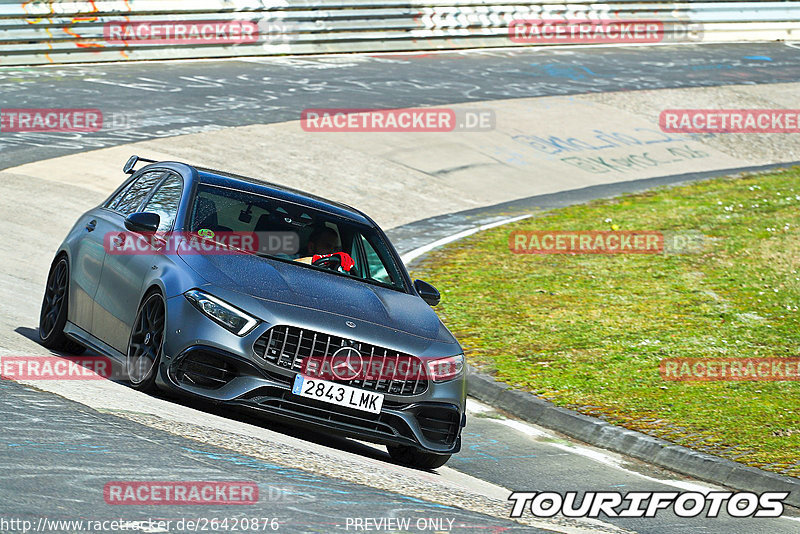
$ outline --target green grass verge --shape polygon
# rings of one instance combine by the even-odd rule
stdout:
[[[430,253],[413,273],[442,289],[440,316],[464,345],[469,362],[517,388],[527,390],[560,405],[684,445],[783,474],[800,476],[800,382],[667,382],[659,375],[659,361],[676,357],[800,357],[800,167],[780,173],[713,180],[555,210],[512,224],[483,232]],[[514,230],[613,230],[699,231],[707,238],[703,252],[694,254],[622,255],[522,255],[509,252],[509,233]]]

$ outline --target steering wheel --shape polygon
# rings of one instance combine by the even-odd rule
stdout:
[[[341,266],[341,259],[339,255],[332,255],[317,259],[316,261],[312,262],[312,265],[315,266],[332,270],[338,270]]]

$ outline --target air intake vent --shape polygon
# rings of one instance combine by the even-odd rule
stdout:
[[[179,363],[174,372],[175,379],[180,383],[208,389],[218,389],[224,386],[237,376],[236,368],[228,362],[214,353],[197,350],[186,355]]]
[[[425,407],[417,410],[417,419],[423,434],[426,438],[433,442],[449,446],[453,444],[458,435],[460,426],[460,421],[459,412],[455,409],[432,407]]]

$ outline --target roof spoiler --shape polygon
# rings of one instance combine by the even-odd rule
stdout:
[[[136,171],[134,168],[139,161],[142,161],[150,163],[157,163],[157,161],[150,159],[144,158],[134,155],[129,158],[129,159],[124,166],[123,171],[126,174],[132,174]]]

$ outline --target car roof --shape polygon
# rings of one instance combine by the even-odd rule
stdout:
[[[376,225],[367,215],[353,207],[296,189],[257,179],[217,170],[204,168],[182,163],[172,162],[161,162],[147,167],[166,167],[179,172],[185,169],[194,172],[198,183],[230,188],[256,194],[264,195],[280,200],[308,207],[373,227]]]

